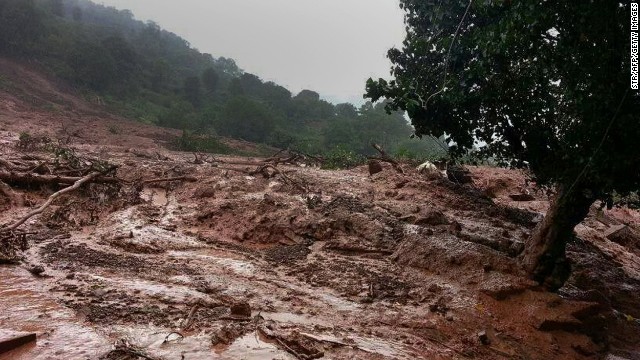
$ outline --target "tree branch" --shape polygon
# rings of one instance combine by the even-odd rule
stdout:
[[[76,190],[86,183],[91,181],[101,174],[97,172],[94,172],[76,181],[73,185],[63,189],[51,195],[45,203],[35,210],[29,213],[23,217],[15,223],[7,228],[2,230],[11,231],[17,230],[16,229],[30,218],[41,213],[48,207],[52,204],[54,200],[63,195],[70,192]]]

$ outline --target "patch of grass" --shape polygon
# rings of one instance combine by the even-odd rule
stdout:
[[[183,131],[182,136],[176,139],[171,145],[173,150],[188,152],[200,152],[222,154],[228,154],[232,153],[232,149],[223,143],[216,137],[208,135],[194,135],[187,131]]]

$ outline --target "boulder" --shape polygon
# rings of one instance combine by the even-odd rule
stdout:
[[[368,164],[368,167],[370,175],[373,175],[378,173],[382,171],[383,170],[382,166],[380,162],[376,160],[370,160]]]

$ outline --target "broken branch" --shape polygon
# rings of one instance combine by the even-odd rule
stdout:
[[[184,330],[188,330],[188,329],[191,325],[193,321],[193,318],[197,310],[200,306],[200,302],[196,302],[192,307],[189,312],[187,317],[184,321],[182,325],[182,329]]]
[[[97,171],[79,179],[71,186],[63,189],[51,195],[45,203],[35,210],[29,213],[23,217],[15,223],[4,230],[12,231],[16,229],[30,218],[41,213],[48,207],[52,204],[54,200],[61,196],[65,194],[73,191],[79,188],[86,183],[91,181],[100,175]]]

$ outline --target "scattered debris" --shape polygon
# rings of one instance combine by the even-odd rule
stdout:
[[[133,359],[156,360],[160,360],[159,358],[155,358],[148,355],[142,350],[132,345],[128,340],[124,339],[119,339],[114,345],[114,350],[102,358],[109,359],[125,359],[133,357]]]
[[[106,359],[162,359],[211,355],[211,344],[220,358],[291,358],[379,359],[524,357],[530,353],[545,359],[561,356],[577,359],[605,355],[596,343],[632,353],[638,337],[638,281],[633,277],[635,254],[601,238],[607,227],[590,217],[566,251],[577,264],[575,276],[562,291],[562,304],[557,305],[558,295],[539,291],[521,277],[516,259],[547,201],[532,191],[536,201],[514,202],[507,195],[520,192],[521,173],[501,169],[468,167],[474,186],[402,174],[397,168],[417,174],[408,165],[387,157],[383,150],[371,162],[392,164],[396,171],[381,171],[370,182],[368,165],[337,171],[321,171],[313,168],[323,160],[283,150],[266,159],[223,156],[171,153],[172,162],[153,155],[155,140],[148,142],[149,158],[122,151],[135,145],[125,138],[123,147],[85,145],[72,153],[75,165],[54,165],[53,155],[40,150],[33,154],[11,148],[0,163],[2,172],[24,174],[23,181],[5,182],[2,221],[12,224],[48,200],[48,196],[93,173],[101,174],[77,189],[56,198],[45,210],[0,237],[0,254],[9,247],[16,262],[39,264],[53,276],[50,291],[20,267],[1,267],[5,274],[15,270],[19,278],[2,282],[0,305],[32,296],[50,304],[64,304],[63,310],[83,320],[71,325],[98,329]],[[9,320],[44,331],[61,320],[56,316],[37,318],[31,314]],[[597,301],[604,308],[622,309],[619,315],[588,310],[572,315],[587,301]],[[37,347],[66,349],[80,345],[62,343],[54,335]],[[503,184],[490,201],[481,190],[484,184]],[[120,165],[116,173],[102,173],[101,157]],[[611,241],[628,244],[623,227],[608,234]],[[23,199],[24,208],[9,200],[6,192]],[[619,220],[614,211],[608,212],[613,226]],[[110,350],[111,339],[131,339],[119,342]],[[483,336],[468,330],[487,328]],[[585,291],[597,286],[597,297]],[[636,232],[634,223],[626,219],[632,233]]]
[[[0,232],[8,232],[16,230],[22,224],[32,217],[41,213],[48,207],[52,204],[55,199],[65,194],[76,190],[85,184],[85,183],[90,182],[96,178],[100,175],[97,171],[75,181],[73,185],[57,192],[53,194],[48,198],[46,202],[39,207],[33,211],[24,216],[11,225],[5,228],[0,229]]]

